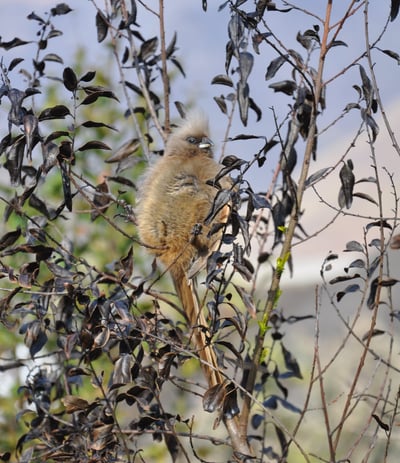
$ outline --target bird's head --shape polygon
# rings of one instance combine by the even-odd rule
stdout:
[[[166,155],[187,157],[202,156],[213,157],[212,148],[213,144],[209,137],[209,132],[208,121],[205,115],[200,112],[191,112],[187,116],[182,125],[177,128],[170,136],[167,142],[166,149]]]

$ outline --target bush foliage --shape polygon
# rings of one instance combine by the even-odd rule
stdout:
[[[394,461],[398,452],[398,391],[399,268],[395,266],[400,246],[398,223],[399,147],[391,115],[383,105],[388,97],[379,85],[377,59],[385,58],[395,67],[400,61],[397,51],[385,47],[385,37],[397,19],[400,0],[384,1],[387,14],[383,24],[374,24],[374,38],[369,35],[375,18],[369,0],[323,1],[307,10],[300,1],[228,0],[218,6],[219,23],[226,29],[226,41],[215,45],[226,52],[219,71],[210,84],[216,108],[227,121],[223,151],[246,145],[248,156],[228,154],[221,159],[222,174],[230,174],[237,186],[236,201],[220,250],[212,254],[198,288],[208,323],[207,334],[226,382],[223,389],[207,389],[184,317],[165,270],[150,260],[136,234],[135,203],[141,174],[152,157],[162,155],[165,140],[186,109],[197,102],[170,101],[186,72],[179,51],[179,35],[165,29],[164,8],[175,8],[166,1],[106,0],[104,5],[92,0],[98,42],[113,53],[109,69],[86,69],[84,54],[76,63],[65,63],[63,53],[52,42],[63,34],[60,17],[80,13],[62,2],[43,15],[32,12],[26,18],[37,26],[37,37],[0,39],[3,55],[0,94],[2,113],[0,151],[2,158],[0,265],[2,281],[0,305],[1,360],[0,371],[11,385],[2,401],[0,460],[26,462],[41,461],[112,462],[155,461],[270,461],[285,462]],[[309,304],[301,304],[305,289],[282,285],[283,274],[296,273],[295,247],[316,239],[339,222],[345,231],[347,244],[342,254],[327,247],[317,286],[307,288]],[[358,125],[346,147],[331,158],[319,159],[324,137],[341,124],[356,120]],[[343,41],[343,31],[356,22],[364,27],[363,51],[337,66],[338,56],[354,44]],[[313,232],[307,231],[307,204],[318,204],[333,217]],[[276,30],[272,22],[278,15],[302,18],[309,26],[300,32]],[[338,112],[331,100],[342,96],[328,91],[340,80],[354,93]],[[252,181],[254,173],[274,172],[264,191],[256,191]],[[141,17],[150,13],[158,23],[159,34],[151,37]],[[362,145],[369,173],[360,175],[360,161],[351,154]],[[193,2],[198,14],[211,15],[211,1]],[[31,61],[20,58],[19,50],[34,47]],[[379,141],[385,135],[391,143],[383,158]],[[279,111],[268,110],[272,94],[278,95]],[[274,125],[261,124],[272,111]],[[215,200],[226,204],[229,198],[221,193]],[[226,426],[226,417],[235,419],[236,427]],[[266,68],[262,83],[256,67]],[[254,89],[265,87],[264,100]],[[15,84],[23,76],[24,88]],[[350,229],[357,218],[358,230]]]

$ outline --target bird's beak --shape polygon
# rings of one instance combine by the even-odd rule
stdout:
[[[213,145],[213,142],[207,137],[203,137],[201,140],[201,141],[198,146],[201,149],[206,150],[210,149]]]

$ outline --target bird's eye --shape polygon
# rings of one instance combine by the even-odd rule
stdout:
[[[191,144],[198,144],[198,139],[194,137],[190,136],[186,138],[187,142]]]

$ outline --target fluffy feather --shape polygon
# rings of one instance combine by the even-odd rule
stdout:
[[[216,248],[221,237],[219,234],[208,235],[213,223],[205,225],[204,221],[209,213],[218,190],[205,182],[212,179],[221,171],[221,166],[214,161],[212,152],[207,119],[202,113],[192,111],[181,126],[173,132],[167,142],[164,156],[153,166],[149,169],[142,186],[137,211],[138,230],[142,242],[148,246],[148,250],[157,256],[170,272],[178,295],[190,326],[193,331],[194,342],[202,362],[202,366],[210,386],[220,383],[222,379],[217,364],[213,348],[207,343],[204,329],[207,325],[203,312],[199,307],[192,283],[187,275],[193,263],[201,259],[205,262],[206,256]],[[214,223],[225,222],[228,215],[226,209],[217,214]],[[229,188],[231,184],[229,178],[221,181],[223,187]]]

